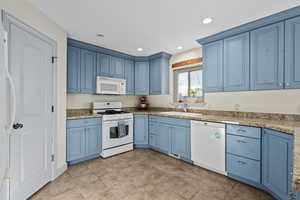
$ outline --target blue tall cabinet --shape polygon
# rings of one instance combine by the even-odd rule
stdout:
[[[68,46],[67,57],[67,89],[68,93],[80,93],[80,66],[81,60],[80,62],[81,54],[81,50],[78,48],[72,46]]]
[[[148,95],[149,93],[149,61],[147,57],[145,58],[137,58],[135,62],[135,94],[138,95]]]
[[[251,61],[251,90],[281,89],[285,86],[283,85],[284,73],[284,22],[279,22],[281,23],[274,24],[257,29],[251,32],[251,55],[250,53]]]
[[[285,71],[285,87],[288,88],[300,88],[300,35],[300,17],[297,17],[286,21],[285,28]]]
[[[204,91],[207,92],[214,92],[223,91],[224,87],[223,78],[223,40],[222,40],[207,44],[204,45],[203,52],[204,61],[203,62],[204,66],[203,75],[203,81]]]
[[[250,36],[248,32],[239,35],[224,39],[224,91],[240,91],[249,90],[250,86],[250,69],[249,50]]]
[[[169,76],[170,70],[169,72],[170,67],[170,63],[169,62],[171,55],[163,52],[152,55],[152,56],[149,57],[149,69],[150,87],[149,91],[151,95],[169,94]]]
[[[126,59],[124,63],[124,68],[125,72],[124,73],[124,77],[126,80],[126,94],[129,95],[134,95],[135,93],[135,82],[134,73],[135,69],[134,62],[133,60],[128,60]]]
[[[80,92],[82,93],[86,93],[91,94],[96,92],[96,53],[92,51],[84,50],[80,50],[81,52],[80,61],[81,59],[80,68]]]

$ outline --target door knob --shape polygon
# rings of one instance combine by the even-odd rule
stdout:
[[[22,129],[24,125],[20,123],[17,123],[13,124],[13,129]]]

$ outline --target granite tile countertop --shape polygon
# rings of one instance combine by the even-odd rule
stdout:
[[[129,110],[135,114],[145,114],[161,116],[179,118],[186,119],[203,121],[216,122],[230,124],[237,124],[241,125],[258,127],[267,128],[283,132],[290,134],[294,134],[300,130],[300,121],[290,120],[265,119],[245,117],[240,117],[228,116],[216,115],[196,113],[185,113],[175,112],[177,113],[162,111],[150,111],[152,110],[147,111]],[[99,114],[92,114],[90,111],[83,111],[77,112],[68,112],[67,119],[72,119],[93,118],[100,118],[103,116]]]

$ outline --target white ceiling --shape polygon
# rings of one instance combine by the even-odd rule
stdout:
[[[68,32],[69,37],[97,45],[116,50],[133,55],[148,55],[162,51],[165,51],[173,54],[200,46],[195,40],[227,29],[295,6],[300,5],[300,0],[193,0],[28,0],[62,27]],[[215,20],[212,24],[204,25],[201,22],[204,17],[211,17]],[[95,37],[97,33],[105,34],[104,38]],[[141,47],[145,50],[142,52],[137,52],[137,47]],[[183,50],[176,50],[176,46],[183,46]]]

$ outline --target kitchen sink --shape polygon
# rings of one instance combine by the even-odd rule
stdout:
[[[188,116],[202,116],[202,114],[200,113],[196,113],[182,112],[170,111],[172,112],[162,112],[162,114],[171,115]]]

